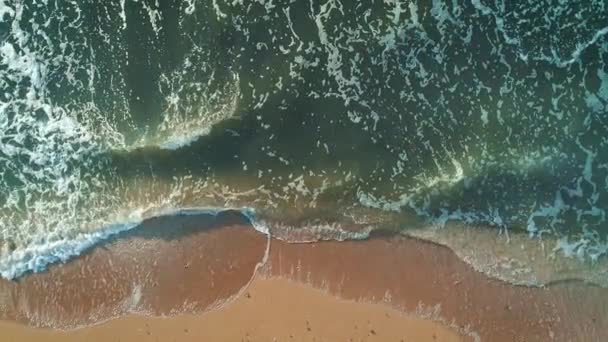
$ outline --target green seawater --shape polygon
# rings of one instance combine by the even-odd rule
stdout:
[[[316,229],[320,237],[347,236],[344,230],[365,231],[379,227],[397,230],[456,222],[559,240],[558,250],[596,260],[607,253],[608,157],[608,4],[602,0],[580,2],[481,0],[360,1],[194,0],[124,0],[120,1],[0,0],[0,238],[2,242],[0,273],[8,279],[80,253],[82,237],[94,241],[104,229],[120,229],[148,217],[187,208],[248,208],[272,230]]]

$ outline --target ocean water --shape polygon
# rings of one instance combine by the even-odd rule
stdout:
[[[361,238],[374,229],[404,230],[426,226],[440,227],[452,221],[513,234],[526,234],[532,239],[554,238],[554,251],[596,262],[608,253],[608,3],[602,0],[574,1],[440,0],[401,1],[275,0],[110,0],[104,1],[0,0],[0,275],[10,279],[68,259],[114,233],[134,227],[145,218],[188,210],[242,208],[260,230],[287,238],[326,239]]]

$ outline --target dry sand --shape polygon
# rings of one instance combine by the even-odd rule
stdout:
[[[44,341],[53,342],[88,341],[92,342],[141,341],[293,341],[412,341],[420,342],[451,341],[463,341],[455,331],[440,324],[405,315],[384,306],[337,299],[311,287],[280,279],[256,279],[244,294],[228,305],[202,315],[182,315],[170,318],[153,318],[137,316],[129,316],[88,328],[65,332],[42,329],[35,329],[14,323],[0,322],[1,340],[8,342]]]

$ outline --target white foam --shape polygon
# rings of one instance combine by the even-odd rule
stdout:
[[[137,226],[141,221],[135,221],[126,223],[107,226],[99,231],[88,233],[81,233],[74,237],[59,239],[60,240],[43,239],[11,252],[4,256],[0,260],[0,274],[3,278],[11,280],[19,277],[28,272],[40,272],[45,270],[49,265],[61,262],[65,262],[74,257],[79,255],[99,242],[107,239],[117,234],[131,229]]]
[[[558,239],[554,248],[553,247],[553,252],[561,251],[566,257],[577,257],[582,260],[587,259],[596,262],[600,257],[608,255],[608,240],[602,239],[597,231],[585,230],[582,236],[578,238],[573,238],[565,236]]]
[[[6,4],[6,0],[2,0],[1,2],[0,0],[0,22],[2,22],[4,18],[5,14],[11,17],[15,15],[14,9]]]
[[[176,137],[170,140],[164,142],[159,145],[159,148],[167,150],[175,150],[189,146],[203,136],[208,135],[211,130],[209,128],[205,128],[200,131],[190,135],[181,137]]]
[[[487,15],[492,13],[493,12],[491,8],[488,7],[481,3],[481,0],[471,0],[471,2],[476,9],[480,11],[481,11],[482,14]]]
[[[200,138],[209,134],[215,125],[227,119],[234,117],[238,106],[240,80],[238,74],[232,73],[232,79],[225,84],[220,84],[216,90],[211,84],[215,78],[212,74],[207,88],[197,95],[198,99],[196,103],[189,102],[188,96],[181,94],[179,90],[174,90],[188,88],[183,85],[188,82],[183,75],[187,75],[191,63],[189,59],[185,58],[181,69],[169,76],[162,76],[161,83],[171,91],[164,96],[168,106],[162,114],[162,121],[159,127],[159,132],[153,136],[144,136],[137,142],[126,149],[131,150],[148,146],[155,146],[167,150],[175,150],[189,146]],[[183,108],[191,108],[192,109],[184,111]]]
[[[39,237],[31,243],[23,247],[19,247],[13,251],[4,253],[0,259],[0,276],[10,280],[15,279],[29,272],[35,273],[45,271],[51,264],[64,263],[80,255],[85,251],[106,240],[120,233],[125,232],[139,226],[144,220],[154,217],[182,215],[216,215],[229,210],[235,210],[241,212],[251,223],[254,229],[266,235],[270,234],[268,228],[256,219],[254,208],[212,208],[184,208],[169,210],[165,210],[155,213],[148,210],[136,210],[123,222],[111,224],[92,232],[81,233],[74,236],[60,238],[51,234]]]
[[[227,17],[227,16],[220,8],[217,2],[217,0],[213,0],[213,7],[215,11],[218,21],[222,21],[220,20]]]
[[[591,39],[582,43],[577,44],[576,48],[571,54],[570,59],[566,60],[559,60],[557,65],[561,67],[565,67],[576,62],[580,57],[583,52],[588,48],[593,45],[604,36],[608,34],[608,26],[595,32]]]
[[[127,21],[125,8],[125,4],[126,0],[121,0],[120,3],[121,10],[120,14],[119,14],[123,22],[123,27],[122,25],[123,30],[127,28]]]

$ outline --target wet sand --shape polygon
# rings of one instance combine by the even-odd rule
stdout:
[[[267,237],[253,230],[242,217],[234,213],[226,213],[217,218],[209,215],[201,216],[185,216],[148,220],[144,226],[121,235],[111,241],[100,245],[84,255],[63,265],[55,265],[46,272],[30,275],[16,282],[0,280],[0,317],[40,327],[72,328],[95,323],[134,312],[153,315],[168,315],[185,312],[199,313],[219,305],[237,295],[250,281],[258,264],[262,262],[267,248]]]
[[[30,275],[16,282],[0,281],[0,341],[33,341],[43,340],[80,341],[127,341],[140,340],[161,341],[218,340],[235,341],[276,340],[357,341],[417,341],[454,340],[459,334],[466,339],[497,342],[528,341],[604,341],[608,335],[608,290],[574,281],[561,282],[544,287],[515,286],[489,277],[474,270],[446,247],[409,237],[377,235],[365,241],[327,242],[292,244],[274,239],[269,244],[266,236],[253,230],[242,216],[233,212],[214,216],[185,216],[150,220],[144,226],[101,245],[76,260],[50,268],[47,272]],[[48,329],[49,327],[71,329],[66,332]],[[153,318],[141,315],[172,317]]]
[[[418,239],[400,236],[379,236],[366,241],[322,242],[311,244],[289,244],[273,241],[272,250],[266,269],[269,275],[284,277],[312,285],[344,298],[367,302],[384,303],[401,311],[445,322],[458,327],[483,341],[605,341],[608,337],[608,289],[573,281],[558,283],[544,287],[515,286],[489,277],[474,270],[446,247]]]
[[[455,331],[430,321],[404,315],[385,306],[342,300],[308,286],[280,279],[256,279],[248,290],[231,304],[202,315],[182,315],[170,318],[155,318],[132,316],[119,319],[97,326],[68,332],[28,328],[14,323],[0,323],[2,341],[12,342],[31,341],[67,342],[72,341],[279,341],[435,341],[455,342],[464,340]]]

